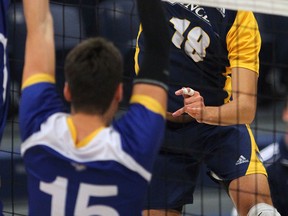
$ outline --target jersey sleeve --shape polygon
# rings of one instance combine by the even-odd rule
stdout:
[[[229,31],[226,38],[229,55],[230,67],[240,67],[244,68],[249,69],[259,74],[259,55],[261,44],[261,39],[257,22],[252,12],[239,11],[232,26]]]
[[[133,95],[130,102],[131,104],[128,110],[124,116],[118,120],[114,122],[114,127],[121,135],[122,146],[123,150],[133,157],[133,158],[149,171],[151,172],[152,168],[153,162],[158,152],[164,135],[165,123],[165,111],[163,107],[155,100],[149,97],[142,95]],[[147,157],[151,159],[147,160]]]
[[[19,111],[19,115],[21,139],[24,140],[34,133],[40,130],[41,124],[46,121],[48,117],[55,113],[65,111],[65,106],[56,89],[55,82],[54,78],[48,75],[43,74],[39,74],[30,77],[22,86],[22,92]]]

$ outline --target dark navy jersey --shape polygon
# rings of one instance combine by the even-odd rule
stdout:
[[[164,131],[164,121],[165,111],[159,103],[150,97],[139,95],[133,95],[131,99],[131,105],[128,112],[119,119],[115,120],[110,127],[98,128],[83,140],[76,142],[77,132],[70,115],[63,112],[64,107],[57,93],[53,78],[46,75],[41,74],[30,77],[23,86],[20,108],[20,122],[21,136],[24,141],[21,146],[21,153],[24,159],[28,177],[29,203],[29,215],[55,215],[59,216],[70,215],[126,216],[131,215],[140,216],[147,186],[151,178],[152,165],[160,146]]]
[[[250,12],[227,10],[223,8],[214,8],[206,7],[190,4],[184,4],[168,2],[163,2],[166,10],[167,19],[170,25],[170,36],[172,45],[170,55],[170,86],[168,111],[173,112],[183,106],[183,101],[181,97],[175,96],[174,92],[182,87],[191,87],[200,92],[204,99],[206,105],[214,106],[218,106],[228,102],[231,98],[231,68],[236,67],[241,67],[249,69],[258,73],[259,61],[258,57],[261,41],[257,24],[253,14]],[[137,73],[139,66],[142,60],[144,49],[144,38],[142,34],[142,28],[140,27],[137,43],[135,58],[135,69]]]
[[[9,91],[9,76],[8,69],[7,48],[7,27],[6,18],[9,4],[9,0],[1,0],[0,3],[0,140],[1,140],[6,121],[7,116],[8,112],[8,103],[9,97],[8,99]]]

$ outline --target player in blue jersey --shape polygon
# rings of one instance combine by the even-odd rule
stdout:
[[[88,39],[77,46],[68,54],[65,65],[65,71],[66,83],[64,89],[65,98],[71,102],[71,114],[63,113],[64,107],[56,89],[54,76],[55,66],[53,26],[48,0],[24,0],[24,8],[28,32],[26,41],[25,62],[22,87],[22,96],[20,106],[20,125],[22,142],[21,149],[28,177],[29,205],[29,215],[55,215],[60,216],[67,215],[140,216],[147,187],[151,177],[153,163],[159,149],[164,131],[167,96],[167,91],[169,43],[167,23],[159,0],[137,0],[140,19],[146,32],[145,37],[147,42],[145,46],[148,51],[139,74],[135,79],[129,110],[121,119],[113,120],[122,96],[122,59],[120,53],[112,43],[102,38]]]
[[[7,48],[7,27],[6,18],[9,5],[10,1],[8,0],[1,0],[0,3],[0,86],[1,84],[0,91],[0,141],[1,141],[6,123],[7,115],[8,115],[9,95],[9,76],[8,69]],[[0,215],[2,215],[2,204],[0,200]],[[0,191],[1,189],[1,172],[0,174]]]
[[[210,8],[197,5],[170,2],[164,2],[167,18],[170,22],[169,35],[172,45],[170,55],[170,75],[167,123],[165,139],[157,159],[147,198],[145,215],[156,216],[172,216],[180,215],[183,205],[193,203],[193,194],[201,163],[206,164],[213,179],[224,184],[240,216],[253,215],[276,215],[277,211],[272,205],[266,171],[258,156],[259,151],[248,124],[253,121],[256,108],[256,99],[259,62],[258,56],[260,48],[261,40],[256,20],[251,12],[225,10],[224,8]],[[135,57],[135,70],[139,71],[139,66],[146,52],[144,45],[143,31],[140,27]]]

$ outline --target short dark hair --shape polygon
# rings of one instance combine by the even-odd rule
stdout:
[[[64,71],[66,80],[70,88],[71,94],[71,104],[76,112],[80,111],[91,114],[104,114],[109,107],[118,85],[122,82],[123,70],[123,60],[120,51],[114,46],[112,42],[100,37],[88,39],[82,42],[69,52],[66,58]]]

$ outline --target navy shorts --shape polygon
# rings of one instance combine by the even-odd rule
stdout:
[[[162,148],[157,158],[154,166],[152,179],[149,187],[145,205],[145,209],[181,209],[183,205],[193,203],[193,194],[199,173],[199,170],[202,163],[206,164],[207,168],[218,176],[221,180],[228,181],[250,174],[261,173],[267,175],[264,167],[259,157],[259,151],[250,128],[248,125],[216,126],[204,124],[200,124],[195,121],[187,124],[167,123],[165,138]]]

